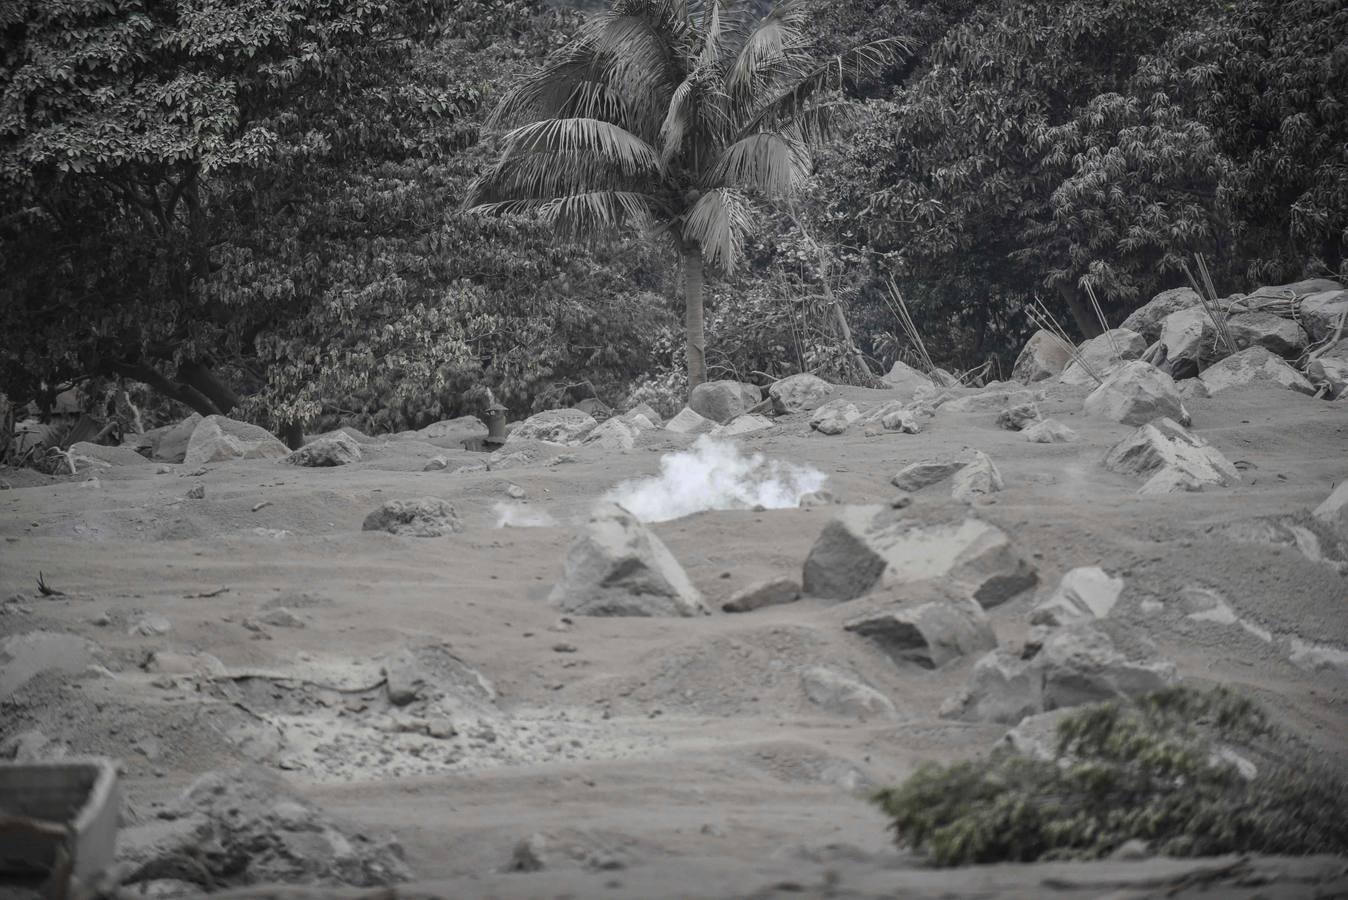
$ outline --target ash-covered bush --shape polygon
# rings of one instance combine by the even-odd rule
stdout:
[[[1101,858],[1129,839],[1142,839],[1157,853],[1176,857],[1248,852],[1293,855],[1348,852],[1348,785],[1308,748],[1274,725],[1256,704],[1225,689],[1176,688],[1138,698],[1085,707],[1060,720],[1056,759],[1034,758],[1002,745],[987,758],[948,765],[927,764],[899,786],[878,791],[873,800],[891,819],[898,844],[922,852],[939,866],[995,862]]]

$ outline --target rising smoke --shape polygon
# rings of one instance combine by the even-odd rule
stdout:
[[[666,521],[706,510],[738,509],[760,507],[771,509],[797,507],[803,495],[821,489],[827,477],[815,468],[765,458],[762,454],[742,455],[734,443],[716,440],[704,435],[687,451],[664,455],[660,475],[622,482],[602,498],[620,504],[643,522]]]

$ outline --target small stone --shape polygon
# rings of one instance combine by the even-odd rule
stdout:
[[[801,590],[799,583],[792,579],[778,578],[756,583],[737,592],[722,604],[723,611],[729,613],[742,613],[769,606],[794,602],[800,598]]]
[[[172,628],[171,622],[164,616],[157,614],[147,614],[137,619],[128,630],[128,636],[158,636],[168,633]]]
[[[256,617],[263,624],[275,627],[294,628],[304,628],[306,623],[287,607],[282,606],[263,612]]]
[[[523,500],[527,496],[525,490],[519,485],[512,483],[507,483],[505,490],[506,495],[512,499]]]
[[[443,470],[447,468],[449,463],[448,459],[443,456],[435,456],[425,464],[422,471],[426,472]]]
[[[1066,443],[1078,441],[1078,435],[1074,430],[1053,419],[1044,419],[1027,427],[1021,432],[1028,441],[1035,443]]]
[[[203,499],[205,496],[205,487],[201,484],[197,484],[188,490],[185,496],[188,499]]]
[[[507,872],[531,872],[540,871],[545,868],[545,861],[546,839],[540,834],[535,833],[529,837],[518,842],[513,849],[510,860],[505,867]]]

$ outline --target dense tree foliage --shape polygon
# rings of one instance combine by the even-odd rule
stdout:
[[[1348,96],[1348,7],[1316,0],[1229,3],[1146,0],[1112,3],[1032,1],[986,5],[956,24],[926,53],[921,70],[890,98],[868,105],[866,124],[824,174],[832,201],[822,215],[841,237],[874,252],[878,271],[897,274],[931,331],[960,334],[974,352],[1018,344],[1016,311],[1034,294],[1059,295],[1082,332],[1095,333],[1080,290],[1088,279],[1113,314],[1121,314],[1176,280],[1178,262],[1192,252],[1204,252],[1231,287],[1297,277],[1306,269],[1340,270],[1348,253],[1348,121],[1341,98]]]
[[[517,406],[541,402],[557,382],[625,380],[647,365],[641,342],[624,338],[624,329],[648,329],[664,312],[652,291],[647,252],[627,244],[596,254],[554,244],[537,222],[484,223],[459,208],[487,149],[479,147],[479,123],[494,84],[567,39],[574,23],[531,2],[282,3],[143,2],[35,3],[5,7],[0,132],[2,330],[26,338],[0,349],[0,380],[20,400],[86,375],[118,375],[143,381],[204,413],[238,408],[273,424],[312,423],[325,410],[388,426],[449,416],[490,386]]]

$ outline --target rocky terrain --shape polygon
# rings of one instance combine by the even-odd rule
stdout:
[[[1011,381],[970,389],[896,364],[883,390],[834,386],[802,374],[761,389],[724,381],[705,386],[667,423],[648,407],[596,419],[592,409],[545,412],[520,423],[492,453],[463,449],[487,433],[474,419],[376,438],[345,428],[292,453],[266,431],[223,418],[192,419],[126,447],[71,447],[71,477],[0,471],[0,753],[21,760],[96,753],[122,760],[126,800],[117,874],[139,896],[182,896],[259,884],[398,885],[399,897],[1084,896],[1328,896],[1348,891],[1348,867],[1342,859],[1135,859],[936,870],[898,849],[866,795],[926,762],[976,757],[1061,709],[1174,684],[1229,685],[1252,696],[1325,759],[1343,761],[1348,743],[1348,446],[1346,293],[1326,283],[1297,286],[1299,318],[1231,306],[1220,330],[1192,292],[1166,292],[1111,333],[1070,350],[1045,331],[1029,343]]]

